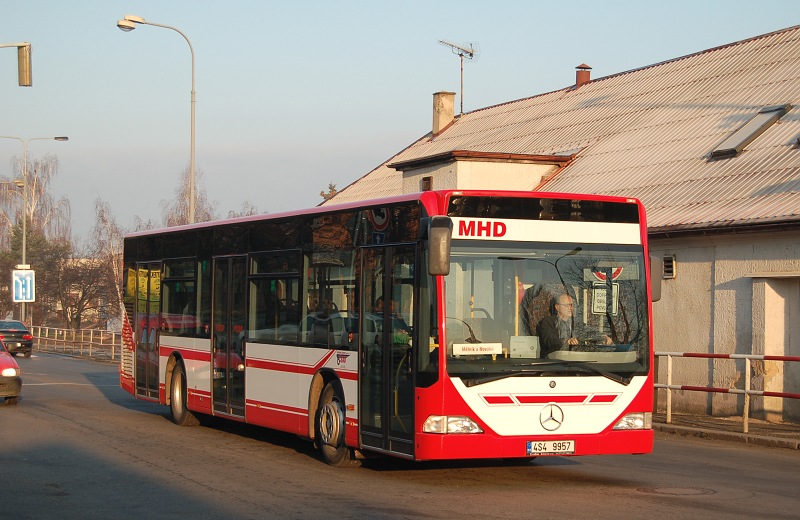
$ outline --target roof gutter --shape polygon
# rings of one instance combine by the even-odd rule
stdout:
[[[776,221],[767,223],[745,224],[736,224],[732,222],[722,223],[718,226],[710,227],[667,226],[648,229],[648,236],[651,240],[656,239],[664,239],[698,237],[719,236],[754,233],[795,231],[800,230],[800,220]]]
[[[575,155],[550,155],[520,154],[463,150],[453,150],[444,153],[391,163],[386,166],[398,170],[407,170],[435,164],[451,162],[458,160],[471,161],[488,161],[543,164],[553,164],[559,166],[559,171],[573,161]]]

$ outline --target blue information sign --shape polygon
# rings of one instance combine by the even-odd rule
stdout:
[[[14,270],[12,278],[13,292],[13,302],[35,302],[35,272],[32,270]]]

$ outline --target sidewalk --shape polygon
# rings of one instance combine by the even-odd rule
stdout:
[[[715,439],[735,441],[764,446],[776,447],[800,450],[800,424],[787,422],[777,423],[768,422],[751,418],[748,422],[748,433],[743,433],[743,420],[741,416],[725,417],[717,417],[701,415],[672,414],[670,425],[666,423],[666,413],[653,413],[653,427],[654,431],[710,439]]]

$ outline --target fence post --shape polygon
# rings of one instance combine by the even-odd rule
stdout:
[[[745,392],[744,399],[743,422],[743,433],[749,433],[749,418],[750,396],[751,374],[751,361],[749,357],[745,357],[745,362]]]
[[[672,396],[671,392],[672,378],[672,373],[673,359],[671,355],[667,355],[667,385],[666,408],[666,423],[671,424],[672,415],[671,414],[671,408]]]

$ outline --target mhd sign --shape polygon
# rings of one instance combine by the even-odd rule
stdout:
[[[13,297],[13,302],[35,302],[35,272],[30,269],[21,269],[19,270],[13,270],[12,275]]]

